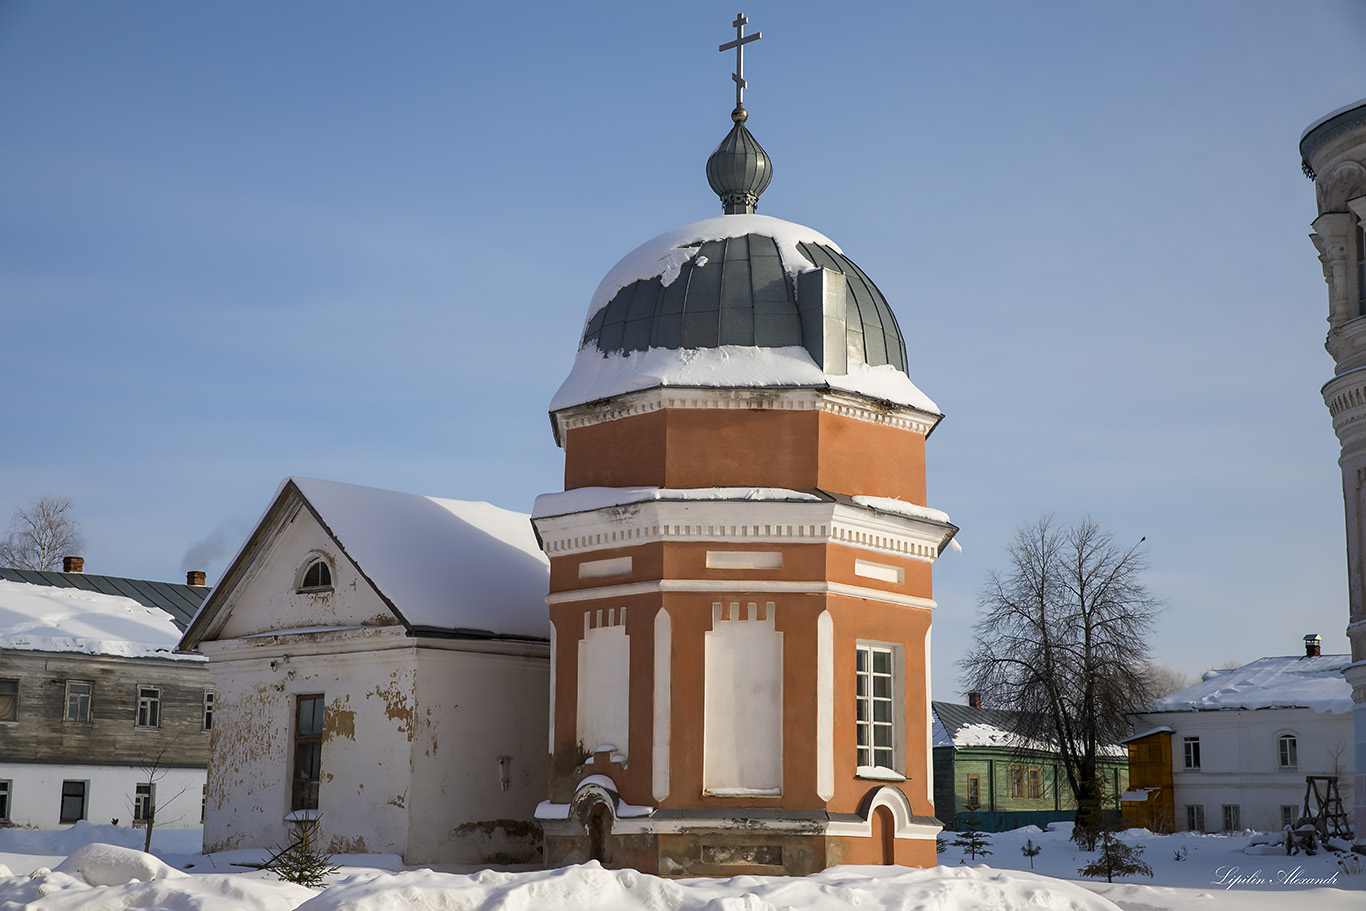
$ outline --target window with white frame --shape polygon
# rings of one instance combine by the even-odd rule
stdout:
[[[1184,769],[1201,769],[1200,743],[1199,737],[1184,737],[1183,743]]]
[[[66,701],[65,720],[79,722],[89,722],[91,718],[91,710],[93,690],[93,684],[88,681],[69,680],[66,684]]]
[[[900,774],[902,770],[900,724],[902,699],[899,685],[899,647],[892,645],[861,643],[857,645],[856,666],[856,722],[857,766],[861,769],[883,769]]]
[[[1281,734],[1277,739],[1278,768],[1288,770],[1297,769],[1297,736],[1292,733]]]
[[[86,810],[88,782],[81,780],[64,780],[62,784],[59,823],[74,823],[86,818]]]
[[[155,784],[150,782],[136,784],[133,808],[133,822],[135,826],[145,826],[154,819]]]
[[[1197,832],[1201,832],[1205,831],[1205,817],[1203,805],[1186,805],[1186,827],[1188,831]]]
[[[330,565],[324,557],[314,554],[301,569],[296,588],[300,591],[316,591],[330,589],[333,583]]]
[[[0,823],[10,823],[12,785],[12,781],[8,780],[0,780]]]
[[[1242,829],[1241,816],[1241,809],[1240,805],[1222,805],[1222,824],[1223,831],[1238,831]]]
[[[1295,805],[1280,805],[1280,823],[1282,827],[1288,826],[1293,827],[1296,821],[1298,814],[1298,807]]]
[[[211,690],[205,690],[203,696],[202,727],[205,730],[212,730],[215,693]]]
[[[161,695],[159,687],[139,685],[138,690],[138,698],[136,718],[136,726],[143,728],[159,728],[161,717]]]

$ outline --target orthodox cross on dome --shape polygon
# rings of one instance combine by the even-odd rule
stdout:
[[[733,48],[736,52],[736,71],[732,74],[732,78],[736,85],[736,111],[743,110],[743,91],[748,86],[743,76],[743,51],[744,45],[758,40],[762,37],[762,33],[758,32],[748,36],[744,36],[744,26],[748,24],[748,20],[743,13],[738,13],[732,25],[736,30],[736,40],[719,45],[719,51],[724,52]]]

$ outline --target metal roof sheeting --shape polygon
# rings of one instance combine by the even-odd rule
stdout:
[[[184,584],[82,573],[69,573],[0,567],[0,580],[63,588],[71,588],[103,594],[130,598],[146,606],[160,609],[168,613],[177,627],[183,632],[209,592],[209,588]]]

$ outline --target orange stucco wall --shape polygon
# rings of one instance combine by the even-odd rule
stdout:
[[[647,486],[686,488],[721,486],[767,486],[801,490],[820,489],[838,493],[897,497],[921,505],[925,504],[924,437],[918,433],[825,412],[799,411],[679,409],[657,411],[568,430],[565,440],[565,488]]]
[[[565,591],[595,585],[626,584],[641,577],[681,579],[723,579],[734,584],[723,592],[656,592],[624,596],[611,595],[553,606],[551,614],[557,630],[556,751],[576,751],[577,660],[585,613],[627,607],[626,631],[630,639],[629,760],[625,767],[601,767],[608,757],[598,757],[591,770],[560,765],[552,799],[566,801],[579,776],[593,772],[611,775],[628,803],[656,804],[651,790],[655,613],[668,610],[671,621],[671,789],[663,807],[781,807],[855,812],[866,793],[885,783],[856,778],[854,698],[856,645],[862,640],[901,646],[904,718],[901,726],[907,782],[902,786],[918,815],[934,814],[927,793],[927,695],[925,691],[924,644],[930,625],[930,610],[861,598],[821,593],[778,593],[747,589],[745,578],[769,581],[836,580],[929,598],[928,563],[876,555],[880,562],[904,564],[908,576],[901,586],[853,575],[854,548],[822,545],[790,545],[781,549],[784,557],[782,570],[708,570],[704,553],[718,544],[683,543],[644,545],[555,558],[552,562],[552,590]],[[775,603],[777,630],[783,633],[783,794],[779,797],[716,797],[703,795],[705,635],[712,627],[714,602]],[[828,608],[834,628],[834,727],[836,795],[827,805],[816,795],[815,709],[816,703],[817,617]],[[629,576],[580,581],[576,568],[581,560],[628,554],[638,557]],[[747,545],[748,549],[774,549],[773,545]]]

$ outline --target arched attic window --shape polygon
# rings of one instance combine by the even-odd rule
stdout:
[[[314,554],[305,561],[298,574],[296,586],[297,590],[302,592],[332,589],[332,573],[328,561],[320,555]]]

